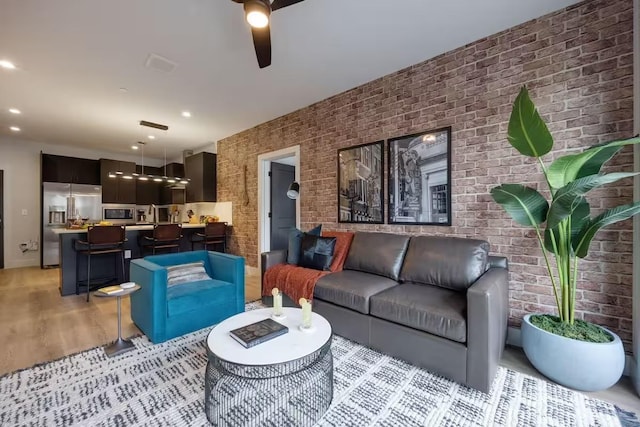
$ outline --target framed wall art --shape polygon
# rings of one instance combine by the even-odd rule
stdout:
[[[384,223],[383,179],[384,163],[384,140],[372,143],[365,144],[338,150],[338,223],[365,223],[380,224]]]
[[[392,224],[451,225],[451,127],[390,139],[388,143],[389,159],[388,181],[389,185],[388,192],[388,222]]]

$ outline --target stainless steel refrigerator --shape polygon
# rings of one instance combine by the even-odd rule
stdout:
[[[56,228],[64,228],[69,221],[79,218],[94,222],[101,220],[102,216],[101,208],[102,202],[101,186],[79,184],[57,183],[43,182],[43,188],[42,209],[43,219],[41,240],[42,244],[42,256],[41,267],[54,266],[59,265],[59,237],[52,231]]]

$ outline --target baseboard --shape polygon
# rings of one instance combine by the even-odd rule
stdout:
[[[5,268],[8,269],[14,268],[33,267],[39,266],[40,264],[38,259],[28,259],[24,260],[7,260],[5,263]]]
[[[507,345],[518,347],[522,347],[521,330],[520,328],[513,327],[509,327],[507,333],[507,339],[506,341]],[[625,360],[625,365],[623,373],[624,376],[631,376],[634,371],[635,367],[635,363],[631,355],[626,355]]]

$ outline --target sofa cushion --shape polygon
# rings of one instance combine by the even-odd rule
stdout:
[[[410,236],[386,233],[378,233],[356,232],[348,255],[343,268],[350,270],[355,270],[387,277],[397,281],[408,244]]]
[[[466,343],[466,295],[463,293],[435,286],[429,286],[413,284],[402,284],[372,296],[370,302],[370,312],[372,316],[417,329],[432,334],[462,343]]]
[[[322,237],[306,233],[304,233],[302,240],[300,258],[298,265],[302,267],[328,271],[333,259],[335,244],[336,246],[336,238],[332,237]]]
[[[485,272],[488,258],[489,245],[486,241],[462,238],[430,236],[415,236],[411,238],[399,279],[404,282],[412,282],[438,286],[456,290],[465,290],[470,286]]]
[[[301,251],[301,247],[302,239],[304,232],[296,228],[294,228],[290,231],[289,236],[287,258],[287,263],[289,264],[298,265],[300,257]],[[317,236],[321,235],[321,229],[322,225],[319,225],[314,228],[308,231],[307,234],[317,235]]]
[[[397,282],[382,276],[350,270],[344,270],[323,277],[317,280],[314,290],[314,298],[318,298],[325,301],[366,314],[369,314],[369,301],[372,296],[382,291],[399,285]]]
[[[209,279],[211,277],[205,272],[204,261],[197,261],[197,262],[175,265],[166,267],[167,271],[167,286],[170,287],[180,284]]]
[[[167,292],[167,314],[169,317],[193,312],[195,317],[204,308],[221,304],[227,304],[235,299],[236,287],[233,283],[213,279],[209,279],[182,284],[179,286],[168,287]]]

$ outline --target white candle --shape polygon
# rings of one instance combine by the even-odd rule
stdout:
[[[302,326],[305,328],[311,328],[312,324],[312,306],[310,302],[306,302],[302,304]]]
[[[274,313],[277,317],[282,315],[282,294],[278,292],[278,293],[273,296],[273,303]]]

